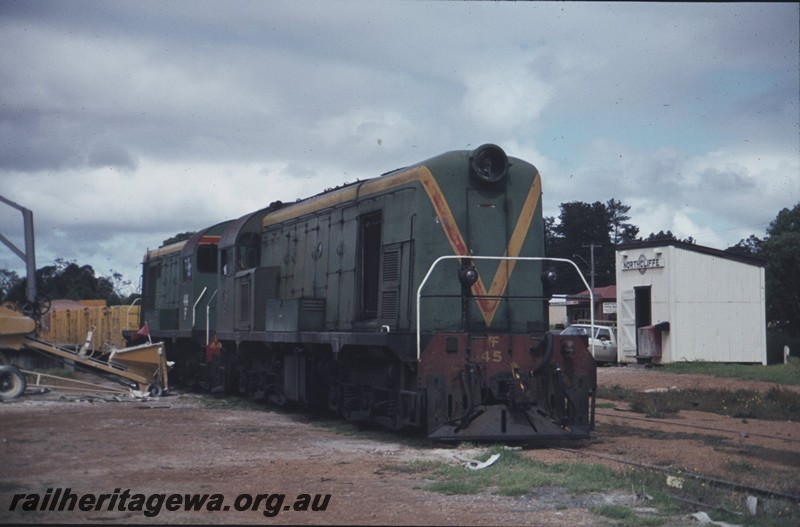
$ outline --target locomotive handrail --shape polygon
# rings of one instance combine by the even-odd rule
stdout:
[[[206,346],[208,346],[210,338],[210,315],[211,303],[215,297],[219,289],[215,289],[214,293],[211,296],[206,304]]]
[[[192,309],[192,330],[195,328],[196,324],[196,309],[202,298],[205,294],[207,290],[207,287],[204,287],[202,291],[195,302]]]
[[[576,264],[571,260],[560,258],[541,257],[481,256],[470,256],[446,255],[438,258],[433,262],[420,284],[417,291],[416,310],[416,334],[417,362],[421,357],[421,303],[422,291],[434,269],[442,260],[460,260],[464,259],[479,260],[505,260],[528,261],[543,261],[567,263],[573,266],[589,292],[590,302],[591,334],[594,334],[595,319],[594,312],[594,293],[585,278]],[[594,343],[591,342],[591,352],[594,357]]]

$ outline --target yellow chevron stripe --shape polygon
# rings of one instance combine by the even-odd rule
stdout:
[[[435,179],[427,168],[422,167],[420,180],[428,195],[436,211],[444,232],[450,243],[455,255],[469,257],[469,251],[452,213]],[[487,327],[491,324],[499,306],[499,300],[485,297],[494,297],[502,295],[505,291],[516,264],[515,260],[499,262],[497,270],[488,292],[480,275],[477,282],[471,288]],[[504,256],[518,257],[520,253],[531,224],[541,193],[541,181],[537,174],[524,203]]]

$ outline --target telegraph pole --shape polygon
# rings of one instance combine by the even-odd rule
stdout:
[[[595,283],[595,268],[594,251],[595,247],[600,248],[602,245],[592,243],[587,245],[581,245],[585,248],[590,248],[590,282],[592,293],[594,295]]]

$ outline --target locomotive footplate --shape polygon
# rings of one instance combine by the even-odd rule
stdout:
[[[538,408],[526,409],[513,409],[503,405],[493,405],[476,408],[475,417],[464,426],[455,426],[446,424],[434,430],[429,430],[428,438],[445,441],[548,441],[566,439],[584,439],[589,438],[590,427],[575,427],[561,426],[556,423],[548,416],[541,415]]]
[[[453,333],[434,335],[422,355],[420,362],[420,379],[423,383],[426,396],[427,423],[428,437],[440,440],[541,441],[588,438],[593,425],[596,372],[595,362],[581,340],[552,335],[482,335]]]

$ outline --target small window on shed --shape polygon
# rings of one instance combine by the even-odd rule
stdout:
[[[217,270],[217,245],[200,245],[197,250],[197,271],[201,273],[215,273]]]

